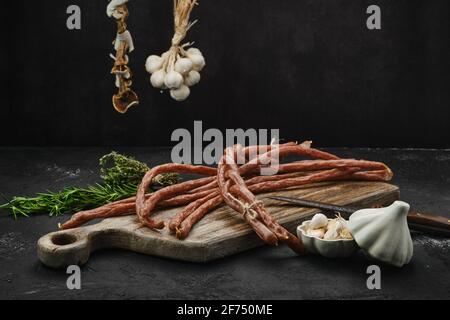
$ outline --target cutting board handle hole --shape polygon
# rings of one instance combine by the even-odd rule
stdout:
[[[64,246],[72,244],[76,242],[77,240],[76,236],[69,234],[61,233],[63,234],[58,234],[54,235],[51,239],[52,243],[59,246]]]

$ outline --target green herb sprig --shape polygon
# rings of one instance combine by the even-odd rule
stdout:
[[[7,203],[0,205],[0,209],[4,209],[9,210],[14,217],[23,216],[28,216],[33,214],[46,213],[53,217],[65,213],[72,213],[98,207],[108,203],[134,196],[141,179],[150,168],[146,164],[136,160],[134,158],[120,154],[116,152],[112,152],[100,158],[100,176],[103,182],[86,188],[68,187],[58,192],[39,193],[34,197],[15,197]],[[170,173],[157,176],[152,184],[156,187],[162,187],[178,183],[179,179],[179,175]]]

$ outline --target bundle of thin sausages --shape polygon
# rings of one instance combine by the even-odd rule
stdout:
[[[275,245],[284,242],[299,255],[306,252],[299,239],[284,228],[270,215],[262,203],[256,199],[255,194],[268,192],[301,186],[306,184],[329,181],[349,180],[388,181],[393,175],[391,170],[383,163],[363,160],[341,159],[332,154],[311,148],[311,142],[307,141],[300,144],[292,143],[244,147],[237,145],[226,148],[217,168],[171,163],[152,168],[144,177],[134,197],[111,203],[98,208],[74,214],[69,221],[59,227],[63,229],[75,228],[93,219],[127,215],[136,213],[142,225],[154,229],[163,229],[167,223],[151,218],[151,213],[157,209],[184,206],[183,210],[173,217],[168,223],[168,228],[180,239],[186,238],[195,224],[207,214],[224,203],[239,213],[265,243]],[[204,177],[169,186],[149,194],[146,193],[154,178],[160,173],[182,173],[203,175]],[[315,159],[279,164],[278,160],[290,155],[305,156]],[[271,175],[261,175],[262,169],[275,163],[278,171]]]

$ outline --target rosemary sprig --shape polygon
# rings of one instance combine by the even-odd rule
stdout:
[[[138,161],[131,157],[122,155],[116,152],[112,152],[100,158],[100,176],[103,180],[103,184],[98,184],[84,188],[68,187],[58,192],[39,193],[34,197],[15,197],[6,204],[0,205],[0,209],[8,209],[16,219],[19,216],[28,216],[32,214],[47,213],[51,216],[56,216],[65,213],[72,213],[101,206],[107,203],[130,197],[135,195],[139,184],[142,178],[149,169],[147,165]],[[178,183],[180,177],[176,174],[165,174],[155,177],[154,186],[161,186],[161,187]]]

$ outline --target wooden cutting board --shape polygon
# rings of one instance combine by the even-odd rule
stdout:
[[[237,213],[226,206],[222,206],[209,214],[194,227],[188,237],[184,240],[178,240],[166,230],[158,231],[142,228],[134,215],[106,219],[96,224],[69,230],[60,231],[48,234],[39,239],[37,247],[39,259],[46,265],[54,268],[77,264],[83,264],[87,262],[91,253],[102,248],[120,248],[150,255],[195,262],[204,262],[223,257],[263,245],[263,243]],[[388,205],[399,198],[399,190],[396,186],[379,182],[340,182],[338,183],[323,183],[305,186],[293,189],[259,195],[258,198],[263,201],[270,213],[284,226],[292,232],[305,219],[318,212],[318,209],[306,209],[265,198],[270,195],[281,195],[331,203],[339,205],[349,205],[357,207],[368,207],[374,205]],[[154,215],[162,219],[167,220],[182,209],[180,208],[156,212]]]

